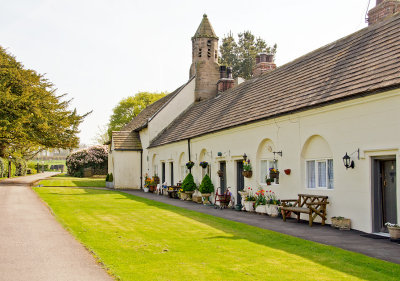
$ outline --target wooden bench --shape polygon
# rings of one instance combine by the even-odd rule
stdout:
[[[281,200],[281,206],[283,221],[286,221],[286,217],[291,211],[297,215],[297,221],[300,222],[300,214],[304,213],[309,215],[309,224],[311,227],[313,222],[317,216],[321,217],[322,221],[322,225],[325,225],[326,217],[327,216],[326,211],[326,205],[330,203],[327,200],[328,196],[313,195],[305,194],[298,194],[298,199]]]

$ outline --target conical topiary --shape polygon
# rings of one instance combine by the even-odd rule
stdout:
[[[182,183],[182,187],[183,191],[194,191],[196,189],[196,185],[194,181],[193,175],[190,172],[185,178]]]
[[[207,173],[203,179],[199,187],[199,191],[203,194],[208,194],[213,192],[214,190],[214,185],[213,185],[211,180]]]

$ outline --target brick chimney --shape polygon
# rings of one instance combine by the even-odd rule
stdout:
[[[376,0],[376,6],[369,11],[368,14],[368,21],[369,25],[373,25],[374,24],[382,21],[386,19],[399,12],[400,12],[400,0]]]
[[[220,66],[220,78],[218,82],[217,83],[217,87],[218,93],[223,92],[235,86],[235,81],[232,76],[232,67]]]
[[[256,77],[273,70],[276,69],[276,65],[274,62],[274,55],[270,53],[259,53],[256,57],[256,64],[254,68],[253,69],[253,77]]]

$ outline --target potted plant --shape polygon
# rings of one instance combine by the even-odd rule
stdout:
[[[199,187],[199,190],[203,198],[203,204],[207,205],[210,204],[209,200],[209,196],[211,196],[211,193],[214,192],[214,186],[209,176],[206,174],[203,179]]]
[[[337,228],[341,230],[350,230],[351,228],[351,220],[340,216],[336,217],[332,217],[331,220],[332,223],[331,224],[332,227]]]
[[[247,178],[251,178],[252,176],[252,167],[250,161],[251,160],[246,160],[248,161],[243,161],[243,170],[242,175]]]
[[[266,180],[267,185],[271,185],[271,179],[269,178],[268,177],[267,175]]]
[[[267,201],[267,214],[273,217],[277,217],[279,213],[278,209],[281,202],[280,201],[277,197],[275,193],[270,190],[266,195]]]
[[[149,192],[150,188],[150,185],[152,181],[151,178],[150,179],[146,173],[145,178],[145,182],[144,189],[143,187],[144,192]]]
[[[106,179],[106,186],[107,188],[111,188],[115,187],[112,185],[114,185],[113,182],[113,174],[111,173],[109,174],[107,174]]]
[[[398,224],[394,224],[387,222],[386,221],[385,225],[388,229],[389,230],[390,238],[393,241],[399,241],[400,239],[400,225]]]
[[[191,195],[193,194],[197,187],[194,181],[193,175],[190,172],[185,178],[182,183],[182,188],[184,192],[187,196],[186,200],[191,200]]]
[[[256,192],[256,198],[254,206],[255,206],[255,211],[260,214],[266,214],[267,211],[266,210],[267,198],[266,200],[265,192],[264,190],[260,190]]]
[[[208,164],[208,162],[204,161],[203,161],[199,163],[199,167],[200,165],[203,169],[207,168]]]
[[[153,177],[153,180],[156,185],[160,183],[160,179],[156,173]]]
[[[284,171],[286,175],[290,175],[291,173],[291,169],[285,169]]]
[[[270,176],[269,174],[269,176],[271,179],[275,179],[279,178],[279,172],[278,170],[274,168],[270,168],[269,171]]]
[[[256,199],[254,195],[252,195],[252,188],[250,187],[246,188],[248,189],[247,195],[244,198],[244,206],[246,211],[250,212],[254,212],[254,204]]]
[[[194,164],[194,162],[192,161],[190,161],[186,163],[186,167],[190,170],[193,168]]]

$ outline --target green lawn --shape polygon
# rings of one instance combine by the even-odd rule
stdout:
[[[59,221],[88,248],[95,253],[99,261],[105,264],[111,274],[123,280],[297,280],[399,280],[400,272],[400,265],[382,261],[358,254],[247,225],[168,205],[114,191],[87,189],[50,188],[34,188],[40,197],[50,206]]]
[[[61,175],[55,176],[50,179],[44,180],[39,182],[39,185],[42,185],[48,187],[56,187],[54,186],[61,187],[105,187],[105,177],[93,178],[84,178],[70,177],[63,174]]]

